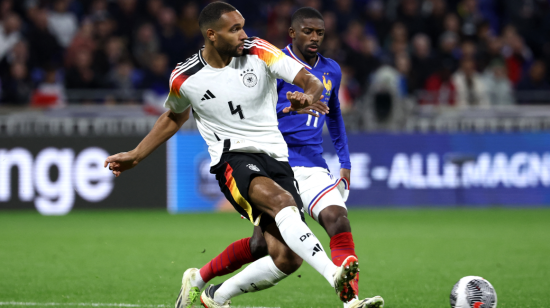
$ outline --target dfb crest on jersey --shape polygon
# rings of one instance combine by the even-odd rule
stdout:
[[[248,164],[247,167],[252,170],[258,172],[261,170],[255,165],[253,164]]]
[[[248,87],[254,87],[257,83],[258,79],[256,75],[253,73],[253,69],[246,69],[248,70],[244,70],[242,74],[240,74],[243,78],[243,84]]]

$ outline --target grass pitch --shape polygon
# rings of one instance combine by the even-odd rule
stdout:
[[[251,224],[232,213],[171,215],[163,211],[75,211],[64,217],[43,217],[33,212],[0,212],[0,305],[21,307],[27,305],[43,306],[47,303],[63,306],[91,303],[150,305],[172,308],[180,287],[181,275],[187,267],[200,267],[234,241],[252,234]],[[435,307],[450,307],[448,297],[452,287],[462,276],[477,275],[487,278],[497,290],[499,307],[550,307],[550,209],[458,209],[446,210],[422,209],[418,210],[350,210],[350,218],[361,267],[360,292],[362,297],[381,295],[386,299],[386,308]],[[342,307],[329,284],[306,263],[298,271],[271,289],[234,298],[232,304],[243,307]],[[308,218],[308,224],[329,250],[329,239],[318,224]],[[211,283],[218,283],[226,279],[217,278]]]

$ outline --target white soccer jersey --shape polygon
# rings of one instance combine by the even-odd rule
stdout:
[[[276,109],[277,99],[276,79],[282,79],[291,84],[303,66],[266,41],[258,38],[250,38],[245,41],[243,56],[234,58],[225,68],[213,68],[203,59],[200,51],[175,68],[170,79],[170,91],[164,106],[177,113],[181,113],[191,106],[199,130],[208,145],[211,158],[211,166],[216,165],[220,160],[222,153],[227,151],[234,152],[264,153],[280,161],[288,161],[288,151],[287,146],[278,128]]]

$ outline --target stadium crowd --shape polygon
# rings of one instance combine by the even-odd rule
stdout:
[[[321,53],[339,62],[343,73],[340,95],[343,111],[351,110],[355,102],[373,93],[387,93],[399,97],[416,96],[418,104],[435,104],[456,106],[549,103],[550,71],[550,0],[306,0],[254,1],[236,0],[229,2],[237,7],[246,19],[245,29],[249,36],[259,36],[282,48],[290,42],[287,32],[292,14],[298,7],[311,6],[322,12],[325,20],[326,34]],[[199,12],[210,1],[156,0],[2,0],[0,6],[0,105],[64,105],[68,90],[113,89],[122,92],[142,90],[162,98],[168,92],[168,77],[173,67],[203,46],[197,20]]]

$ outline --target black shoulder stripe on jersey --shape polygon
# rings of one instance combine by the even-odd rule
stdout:
[[[206,66],[206,61],[203,59],[202,54],[202,50],[199,50],[198,55],[200,61],[203,66]]]
[[[174,70],[173,76],[171,76],[171,79],[175,80],[178,76],[183,75],[189,77],[193,75],[199,71],[204,67],[204,64],[199,60],[200,52],[191,57],[182,65],[177,66]]]
[[[206,66],[199,61],[197,62],[188,68],[184,71],[184,74],[188,76],[192,76],[193,75]]]
[[[184,62],[180,62],[176,65],[176,69],[180,68],[187,65],[192,62],[196,61],[198,54],[195,54],[185,60]]]
[[[244,40],[244,48],[243,53],[244,55],[248,55],[250,53],[250,49],[251,47],[252,49],[254,40],[258,39],[258,37],[250,37]]]

